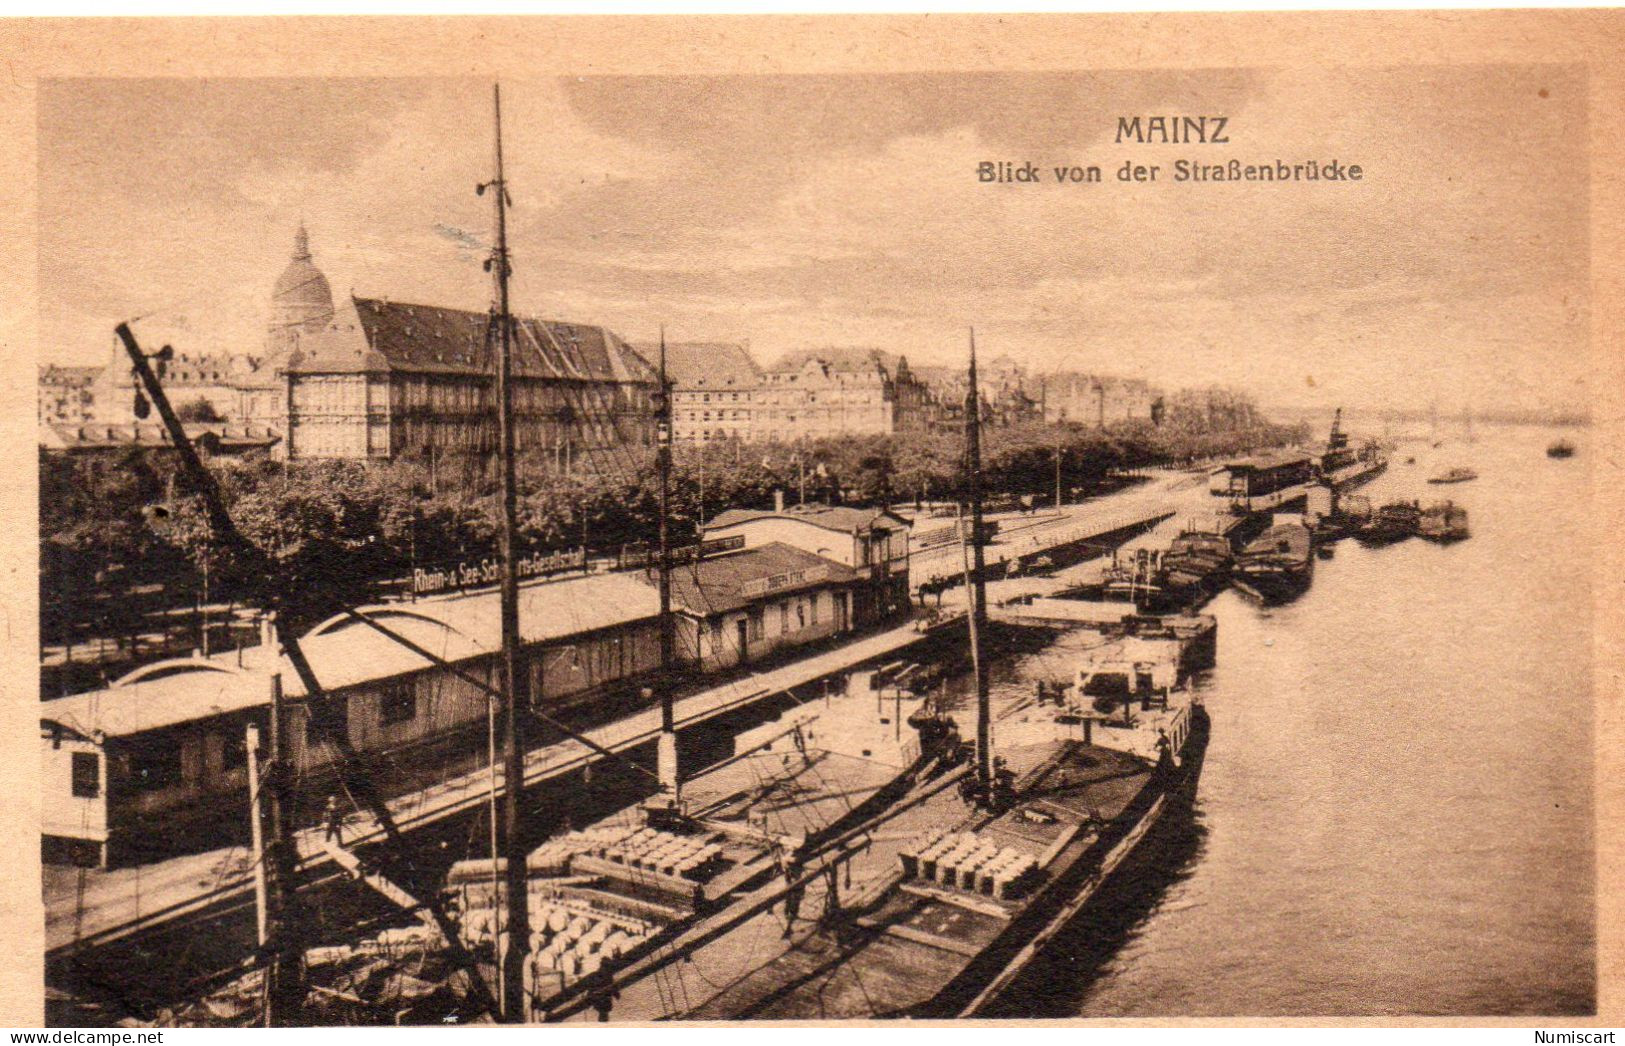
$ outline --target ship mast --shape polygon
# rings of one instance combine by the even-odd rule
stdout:
[[[524,773],[524,712],[529,706],[529,677],[520,664],[520,639],[516,559],[517,501],[512,384],[513,325],[509,299],[510,262],[506,236],[506,209],[509,202],[503,166],[499,85],[494,85],[495,173],[493,180],[478,187],[479,194],[492,188],[496,245],[485,267],[493,274],[494,294],[492,321],[497,333],[496,389],[500,475],[501,523],[498,536],[501,565],[500,605],[502,685],[506,698],[503,720],[505,766],[504,770],[503,817],[506,899],[506,951],[499,956],[501,1017],[509,1023],[525,1020],[523,975],[529,938],[526,860],[520,810]]]
[[[659,391],[657,401],[658,545],[657,567],[658,575],[660,659],[659,693],[661,713],[661,733],[658,744],[657,766],[661,791],[674,810],[681,803],[674,707],[673,664],[675,657],[675,636],[671,605],[671,552],[669,534],[669,494],[672,450],[671,389],[667,376],[665,335],[663,325],[660,330],[658,366]]]
[[[979,794],[989,803],[993,794],[991,724],[988,667],[981,649],[981,638],[986,628],[985,556],[982,545],[983,523],[980,430],[980,402],[977,379],[974,328],[970,329],[968,386],[965,408],[966,430],[967,499],[969,503],[971,533],[969,537],[972,559],[969,617],[969,624],[977,703],[976,736],[976,776]]]

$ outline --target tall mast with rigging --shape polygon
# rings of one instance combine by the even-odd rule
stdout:
[[[509,203],[503,167],[500,98],[500,85],[494,85],[495,173],[493,180],[480,186],[478,192],[492,189],[495,231],[494,251],[486,266],[493,276],[495,298],[491,320],[497,335],[496,387],[501,513],[499,548],[501,563],[500,603],[502,686],[506,698],[503,718],[504,748],[503,834],[504,838],[506,913],[505,925],[506,949],[499,957],[501,1016],[508,1022],[524,1020],[524,968],[529,939],[526,857],[521,820],[521,802],[524,780],[524,713],[529,707],[529,678],[521,663],[516,559],[517,502],[512,384],[513,323],[509,303],[510,262],[506,236],[506,208]]]
[[[990,701],[987,664],[981,650],[981,639],[986,630],[985,558],[982,544],[983,524],[980,431],[980,400],[978,388],[974,332],[973,327],[970,331],[968,386],[965,408],[966,438],[967,496],[969,503],[971,532],[968,538],[972,556],[970,587],[969,625],[976,687],[976,777],[980,795],[986,800],[991,798],[993,786]]]
[[[672,430],[671,389],[667,376],[664,326],[660,330],[657,409],[658,543],[657,565],[659,606],[660,670],[658,686],[661,712],[661,730],[657,756],[659,780],[663,796],[676,808],[680,802],[680,788],[677,740],[675,725],[673,672],[675,656],[675,627],[671,607],[671,570],[672,562],[668,521],[672,448]]]

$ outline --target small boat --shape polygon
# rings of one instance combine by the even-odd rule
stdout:
[[[1309,526],[1313,541],[1321,558],[1328,558],[1336,542],[1353,533],[1370,513],[1369,499],[1359,495],[1338,495],[1334,490],[1320,497],[1310,496],[1309,510],[1303,521]]]
[[[1576,449],[1574,444],[1566,439],[1559,439],[1548,446],[1546,453],[1550,458],[1568,458],[1573,456]]]
[[[1113,561],[1105,570],[1099,588],[1099,597],[1109,601],[1126,601],[1147,608],[1161,599],[1161,588],[1157,580],[1157,554],[1151,549],[1142,547],[1131,550],[1121,549],[1113,553]]]
[[[1357,537],[1362,543],[1374,545],[1386,544],[1402,540],[1417,533],[1421,513],[1417,502],[1398,501],[1384,505],[1357,529]]]
[[[1428,540],[1445,543],[1463,540],[1470,536],[1467,511],[1447,500],[1434,503],[1421,512],[1417,527],[1418,535]]]
[[[1267,602],[1282,601],[1298,594],[1307,586],[1313,571],[1312,541],[1309,529],[1300,522],[1286,522],[1276,524],[1244,548],[1237,558],[1234,573],[1236,580]]]
[[[1443,472],[1428,479],[1429,484],[1459,483],[1476,479],[1478,475],[1474,469],[1461,466],[1457,466],[1448,469]]]

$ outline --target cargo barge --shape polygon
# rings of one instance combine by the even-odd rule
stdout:
[[[1299,521],[1279,521],[1257,539],[1247,545],[1237,557],[1234,573],[1235,585],[1268,602],[1286,601],[1301,593],[1308,586],[1313,574],[1312,540],[1310,530]]]

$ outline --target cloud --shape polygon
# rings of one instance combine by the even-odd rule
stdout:
[[[541,80],[503,87],[518,308],[606,325],[639,340],[663,323],[679,338],[749,340],[762,355],[823,344],[880,344],[922,363],[958,361],[970,323],[992,350],[1047,370],[1057,362],[1144,375],[1165,384],[1248,381],[1265,396],[1302,397],[1312,374],[1317,396],[1413,403],[1457,389],[1485,396],[1571,396],[1583,382],[1588,315],[1584,74],[1564,66],[1059,73],[1028,76],[704,77]],[[41,114],[46,199],[75,201],[42,214],[42,311],[55,353],[100,356],[113,321],[178,301],[220,346],[257,345],[270,288],[302,219],[334,288],[480,309],[490,294],[481,264],[491,205],[472,191],[490,172],[489,85],[476,81],[245,82],[208,90],[138,82],[64,90]],[[1254,162],[1337,159],[1366,169],[1357,184],[1178,183],[1170,177],[1177,160]],[[1228,113],[1230,145],[1139,145],[1113,140],[1118,114]],[[982,161],[1035,162],[1040,185],[983,184],[975,175]],[[1102,184],[1057,185],[1049,167],[1098,165]],[[1124,184],[1115,175],[1125,160],[1161,168],[1156,182]],[[85,135],[124,135],[129,148],[97,149]],[[157,134],[134,135],[126,125],[146,118]],[[74,120],[92,102],[98,115],[81,128]]]

